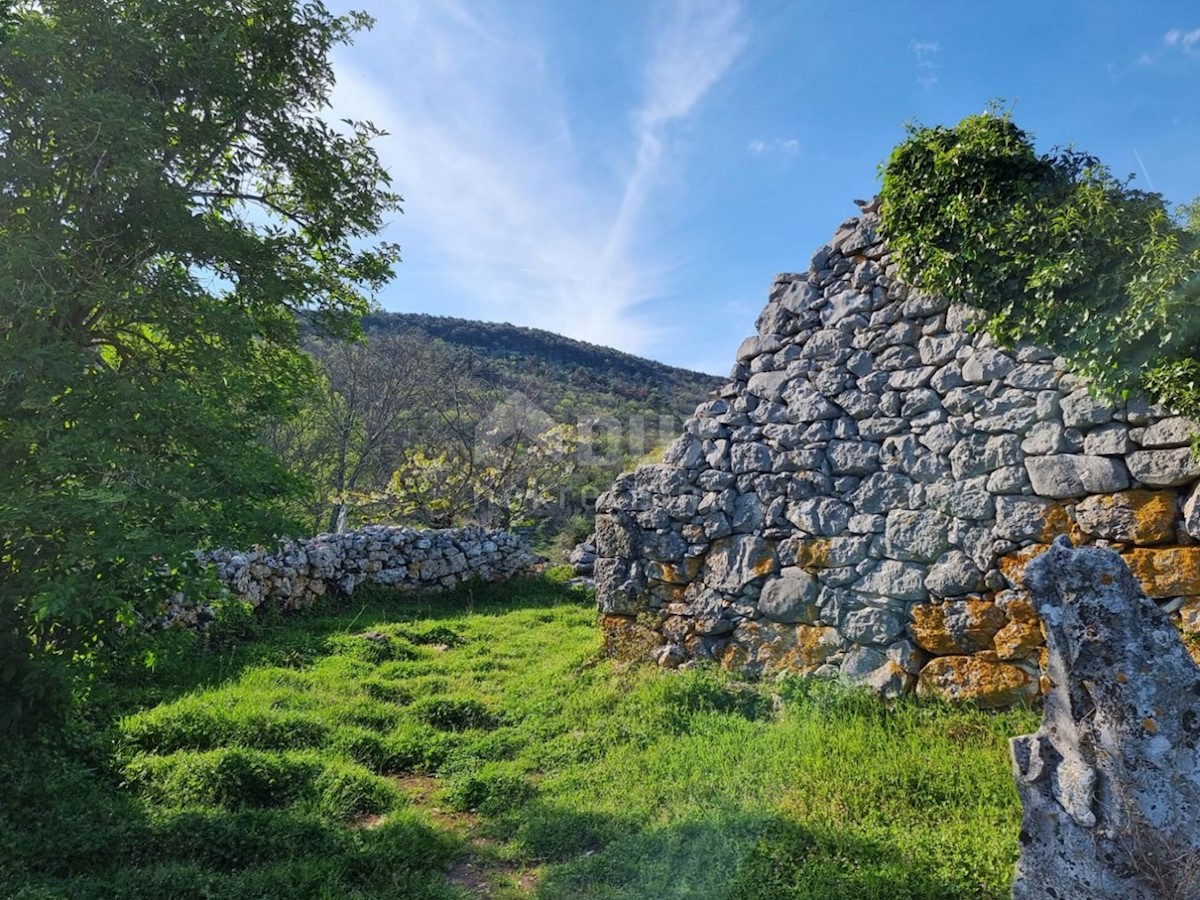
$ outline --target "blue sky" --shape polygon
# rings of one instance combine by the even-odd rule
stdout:
[[[391,133],[377,144],[406,209],[386,233],[403,247],[397,278],[379,297],[384,308],[526,324],[680,365],[724,374],[762,306],[775,272],[806,270],[812,254],[877,186],[877,166],[902,137],[905,121],[952,124],[998,97],[1013,105],[1015,120],[1045,148],[1073,143],[1177,203],[1200,195],[1200,9],[1192,2],[862,0],[854,4],[733,0],[360,0],[333,9],[362,8],[377,19],[377,27],[335,56],[335,115],[371,120]]]

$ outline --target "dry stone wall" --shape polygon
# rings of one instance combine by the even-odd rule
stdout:
[[[1200,632],[1200,502],[1193,492],[1200,468],[1188,445],[1196,424],[1137,401],[1114,408],[1096,399],[1062,359],[1035,346],[998,349],[981,329],[979,312],[903,285],[879,231],[875,204],[867,205],[814,255],[809,272],[777,276],[754,334],[741,345],[729,383],[699,407],[659,463],[622,475],[597,502],[595,578],[607,643],[612,653],[652,657],[667,667],[707,658],[752,675],[796,672],[836,677],[892,695],[917,690],[999,707],[1039,695],[1045,649],[1041,627],[1022,585],[1023,568],[1059,534],[1119,551],[1151,597],[1185,629]]]
[[[307,606],[330,591],[348,594],[363,582],[372,581],[401,589],[447,588],[475,578],[487,582],[506,580],[528,572],[540,560],[518,537],[508,532],[471,527],[454,529],[424,530],[385,526],[370,526],[356,531],[285,542],[273,551],[260,547],[245,551],[218,550],[201,557],[213,566],[219,580],[235,594],[257,607],[265,603],[289,610]],[[181,624],[204,617],[204,611],[179,602],[167,615]]]

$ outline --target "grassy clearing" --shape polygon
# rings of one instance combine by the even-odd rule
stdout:
[[[743,684],[712,670],[666,673],[604,661],[589,599],[549,580],[429,597],[395,599],[378,589],[362,590],[344,607],[266,625],[232,616],[208,641],[152,674],[129,672],[97,685],[88,719],[76,724],[71,741],[17,746],[0,765],[0,895],[24,898],[198,897],[613,898],[961,898],[1006,897],[1020,814],[1008,767],[1005,738],[1033,726],[1031,713],[992,715],[913,702],[887,709],[869,697],[814,683]]]

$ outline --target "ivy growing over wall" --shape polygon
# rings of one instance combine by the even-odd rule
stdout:
[[[1200,415],[1200,231],[1196,207],[1173,211],[1159,194],[1141,191],[1118,179],[1094,156],[1072,149],[1038,153],[1029,134],[1013,123],[1009,114],[993,110],[965,118],[956,127],[912,126],[884,165],[881,211],[883,233],[898,257],[903,278],[922,289],[980,307],[990,315],[986,327],[1001,345],[1030,340],[1060,353],[1102,393],[1114,397],[1140,392],[1185,414]]]

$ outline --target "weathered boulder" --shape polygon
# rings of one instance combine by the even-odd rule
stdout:
[[[1039,731],[1012,740],[1014,772],[1024,810],[1013,900],[1088,898],[1092,900],[1141,900],[1200,897],[1200,674],[1166,615],[1144,593],[1117,553],[1102,549],[1073,549],[1067,539],[1059,537],[1050,550],[1027,567],[1026,582],[1047,634],[1049,688]]]

